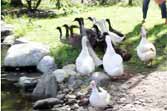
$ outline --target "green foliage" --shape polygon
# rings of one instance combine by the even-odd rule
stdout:
[[[1,8],[4,9],[11,7],[10,4],[9,0],[2,0],[1,3]]]
[[[55,62],[59,65],[57,66],[62,67],[62,65],[73,63],[74,63],[75,60],[79,52],[79,50],[74,48],[72,48],[68,46],[62,46],[60,47],[52,48],[51,51],[51,55],[54,56],[55,60]]]

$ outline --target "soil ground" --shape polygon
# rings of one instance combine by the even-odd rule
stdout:
[[[151,73],[145,74],[140,74],[140,73],[134,76],[128,80],[119,82],[117,81],[111,83],[110,88],[111,88],[110,92],[112,96],[112,104],[113,108],[110,110],[107,111],[167,111],[167,71],[159,72],[160,71],[156,71]]]

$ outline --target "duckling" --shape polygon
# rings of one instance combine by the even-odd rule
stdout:
[[[88,47],[87,45],[89,41],[88,40],[86,34],[86,30],[85,30],[83,25],[81,23],[81,30],[82,42],[81,40],[82,44],[82,48],[80,53],[76,60],[76,70],[82,75],[88,75],[94,71],[95,69],[95,65],[94,61],[92,57],[89,53]]]
[[[111,42],[112,40],[110,36],[106,31],[105,33],[103,33],[105,37],[106,45],[107,43],[107,48],[105,53],[103,57],[103,66],[106,73],[112,77],[115,76],[120,76],[122,75],[124,71],[123,64],[123,60],[121,56],[115,52],[114,48],[113,47]]]
[[[92,90],[91,94],[89,98],[89,101],[92,106],[96,108],[104,108],[110,104],[110,98],[111,98],[109,93],[107,91],[100,87],[99,88],[100,91],[99,92],[96,86],[96,82],[95,81],[91,81],[90,85],[92,89]]]
[[[148,41],[146,37],[147,37],[147,33],[144,27],[142,25],[141,30],[141,40],[138,46],[137,47],[137,54],[140,60],[143,61],[144,61],[144,63],[150,62],[152,66],[152,61],[156,56],[156,49],[154,45],[150,42]]]
[[[68,43],[67,38],[67,37],[64,38],[63,36],[61,27],[57,26],[59,27],[56,28],[59,32],[60,33],[59,38],[62,43],[66,43],[67,44]]]

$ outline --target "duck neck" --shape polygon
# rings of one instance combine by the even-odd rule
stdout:
[[[141,40],[142,43],[144,43],[148,40],[147,39],[144,35]]]
[[[59,30],[59,35],[60,33],[59,38],[61,41],[62,39],[62,32],[61,28],[57,29]]]
[[[82,50],[87,56],[89,53],[86,41],[82,41]]]
[[[93,87],[92,89],[92,93],[98,93],[98,91],[97,87]]]
[[[66,36],[65,34],[67,40],[69,37],[69,31],[68,27],[65,27],[66,31]]]
[[[113,28],[112,28],[110,20],[106,21],[108,22],[109,30],[112,31],[113,31]]]
[[[70,31],[72,38],[74,34],[73,32],[73,28],[75,27],[70,27]]]
[[[82,32],[83,29],[83,26],[81,21],[79,19],[78,21],[80,30],[80,34],[82,34],[83,30]]]
[[[109,41],[105,42],[107,43],[107,48],[106,53],[113,53],[111,54],[115,53],[115,51],[111,42],[112,41]]]

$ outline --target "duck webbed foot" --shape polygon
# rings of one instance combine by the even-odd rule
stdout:
[[[154,67],[153,66],[153,60],[151,59],[152,60],[148,61],[147,67],[150,68]]]

